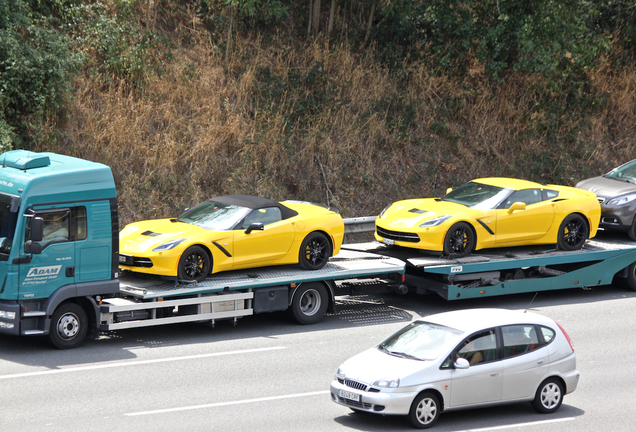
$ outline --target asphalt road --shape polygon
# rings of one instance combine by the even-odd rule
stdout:
[[[535,413],[528,403],[443,414],[433,431],[495,430],[519,431],[633,431],[636,423],[636,375],[633,364],[636,357],[636,292],[610,286],[587,290],[577,289],[539,294],[535,299],[529,294],[448,303],[435,295],[414,295],[400,296],[381,291],[370,295],[339,299],[339,313],[314,326],[301,326],[287,321],[282,314],[271,314],[242,318],[235,327],[231,321],[218,322],[215,329],[198,323],[122,331],[91,340],[76,350],[57,351],[40,338],[15,338],[0,336],[0,431],[311,431],[413,431],[404,418],[355,413],[330,401],[328,389],[337,367],[347,358],[370,347],[415,318],[442,311],[475,307],[527,308],[559,320],[574,341],[581,378],[578,390],[567,396],[559,412],[548,416]]]

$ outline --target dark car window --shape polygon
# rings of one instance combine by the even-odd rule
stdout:
[[[514,192],[506,201],[504,207],[506,209],[510,208],[510,206],[516,202],[522,202],[527,205],[531,205],[543,201],[542,194],[540,189],[527,189]]]
[[[497,346],[496,335],[494,329],[493,329],[472,335],[464,340],[458,347],[456,356],[467,359],[471,365],[475,365],[490,362],[497,359]]]
[[[504,344],[504,357],[507,358],[523,354],[535,350],[541,346],[535,326],[528,324],[523,325],[515,325],[502,327],[503,340]]]

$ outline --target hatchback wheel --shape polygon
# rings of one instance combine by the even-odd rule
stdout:
[[[559,380],[555,378],[549,378],[542,382],[538,389],[532,404],[535,410],[541,413],[552,413],[558,410],[562,403],[564,394],[563,386]]]
[[[413,426],[419,429],[423,429],[431,427],[438,419],[440,412],[440,404],[438,398],[433,394],[429,392],[424,392],[417,396],[413,402],[409,414],[409,419]]]

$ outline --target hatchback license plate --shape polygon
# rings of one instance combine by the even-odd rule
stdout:
[[[360,402],[360,395],[355,393],[344,390],[339,390],[339,396],[342,398],[358,402]]]

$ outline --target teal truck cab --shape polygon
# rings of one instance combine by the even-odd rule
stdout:
[[[50,335],[52,343],[59,348],[69,347],[83,338],[90,329],[82,323],[96,323],[99,312],[96,296],[113,294],[119,291],[118,273],[118,226],[116,192],[110,167],[80,159],[51,153],[37,153],[16,149],[0,155],[0,333],[17,335]],[[96,325],[92,325],[92,330],[97,331]]]

